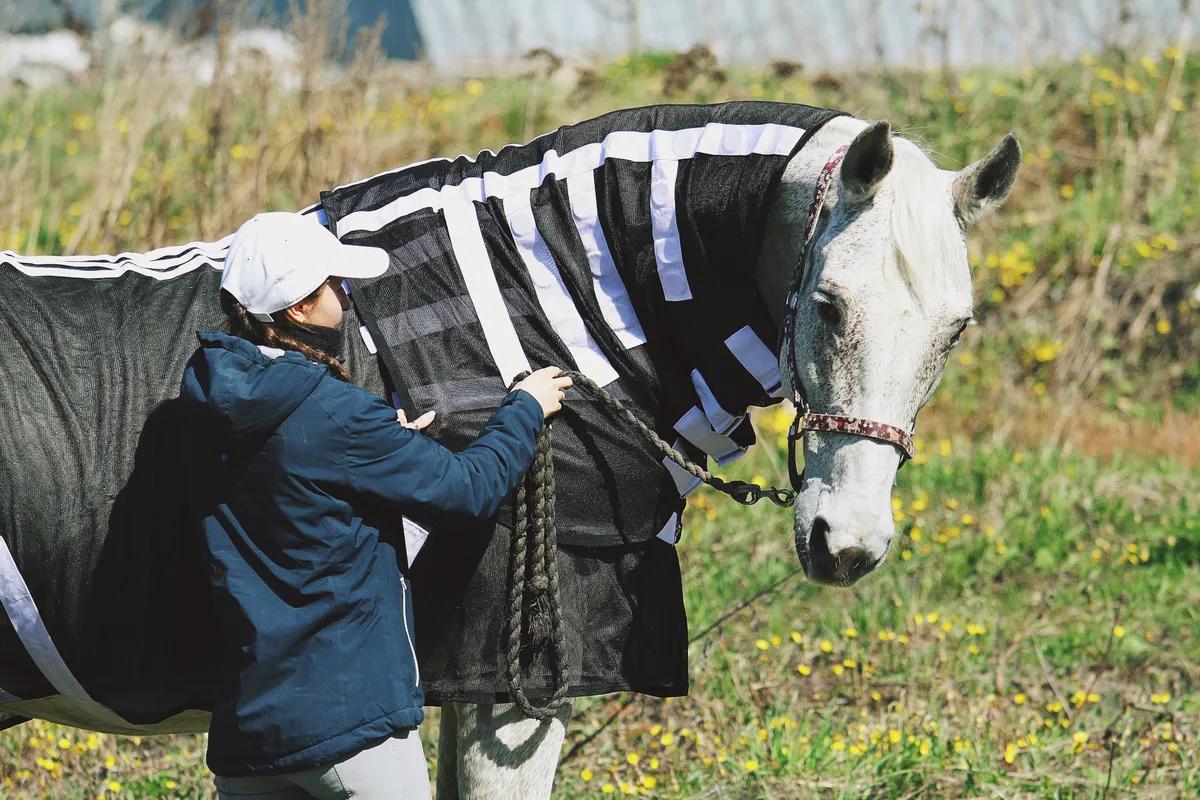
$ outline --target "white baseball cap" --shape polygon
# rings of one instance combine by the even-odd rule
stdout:
[[[259,321],[273,322],[271,314],[287,308],[311,294],[331,276],[350,278],[368,278],[384,274],[389,264],[388,254],[380,248],[344,244],[319,222],[315,214],[306,215],[293,212],[266,212],[257,215],[242,225],[232,237],[225,260],[221,288],[229,292]]]

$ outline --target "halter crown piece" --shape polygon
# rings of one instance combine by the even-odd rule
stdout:
[[[804,275],[803,269],[814,237],[818,218],[835,171],[848,150],[848,145],[843,145],[833,153],[822,169],[815,186],[813,200],[806,219],[803,243],[786,300],[786,314],[781,334],[780,348],[786,348],[788,371],[796,413],[788,433],[788,464],[790,481],[794,490],[800,492],[804,476],[795,467],[795,444],[808,431],[835,432],[877,440],[895,446],[901,453],[901,466],[916,455],[911,432],[894,425],[862,418],[812,412],[804,395],[796,358],[794,339],[796,309]]]

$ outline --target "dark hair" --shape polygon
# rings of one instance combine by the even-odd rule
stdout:
[[[309,359],[327,366],[335,377],[350,383],[349,373],[337,358],[299,340],[294,333],[301,326],[287,317],[283,311],[275,313],[273,322],[262,322],[257,319],[229,292],[223,289],[220,293],[220,304],[229,320],[229,332],[233,335],[246,339],[255,344],[297,351]],[[323,283],[304,300],[313,300],[323,287]]]

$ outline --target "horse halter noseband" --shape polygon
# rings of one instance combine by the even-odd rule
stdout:
[[[804,278],[804,267],[815,236],[817,222],[835,171],[848,150],[848,146],[844,145],[834,152],[822,169],[815,186],[813,200],[805,222],[804,237],[798,261],[789,288],[779,346],[786,349],[788,372],[796,413],[788,433],[788,466],[791,485],[797,493],[801,491],[804,474],[796,469],[796,443],[808,431],[834,432],[871,439],[895,446],[901,453],[900,466],[915,456],[914,443],[910,432],[898,426],[862,418],[814,412],[809,408],[801,383],[794,343],[796,309]]]

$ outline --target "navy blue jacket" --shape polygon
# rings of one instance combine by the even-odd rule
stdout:
[[[199,333],[201,347],[188,361],[180,391],[186,419],[183,452],[190,500],[207,544],[211,585],[224,639],[206,761],[213,773],[229,777],[292,772],[331,763],[421,723],[423,698],[413,646],[412,598],[407,579],[401,513],[435,527],[465,516],[492,517],[532,461],[543,417],[539,403],[528,392],[513,391],[503,401],[476,442],[459,454],[397,423],[395,410],[378,396],[334,377],[327,368],[291,351],[273,359],[249,341],[220,333]]]

